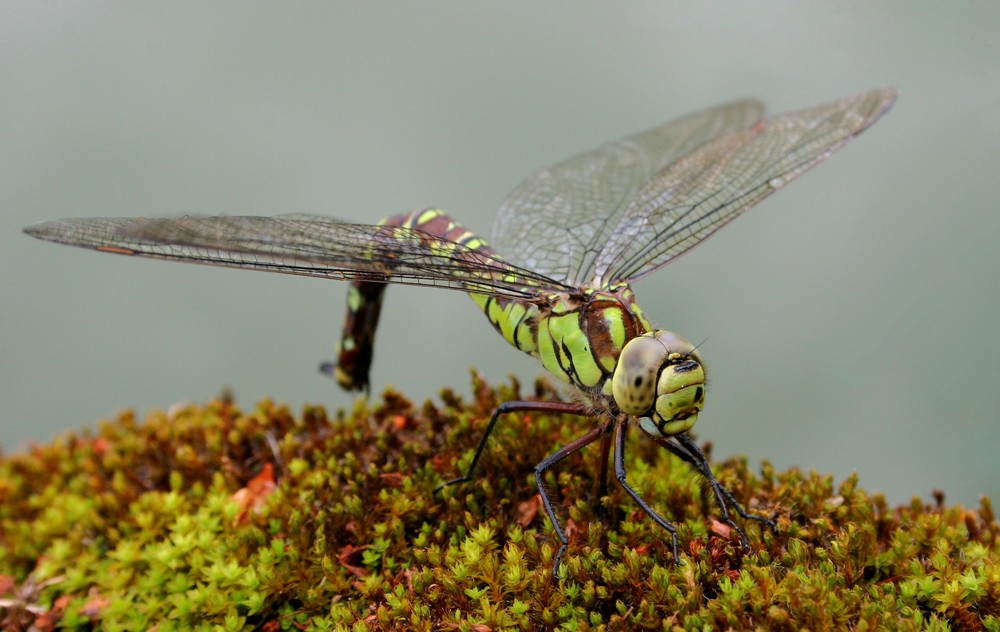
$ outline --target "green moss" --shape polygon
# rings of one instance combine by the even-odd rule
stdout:
[[[432,494],[435,486],[464,470],[490,413],[500,401],[519,397],[517,384],[495,390],[476,378],[472,402],[444,390],[440,405],[416,406],[390,390],[373,409],[361,404],[330,419],[322,408],[308,407],[298,417],[267,400],[245,414],[227,400],[151,413],[141,425],[127,412],[92,433],[75,434],[0,460],[0,625],[6,629],[69,627],[108,629],[326,630],[437,629],[716,629],[947,628],[1000,630],[1000,576],[996,522],[988,499],[977,510],[918,502],[891,509],[880,496],[864,493],[854,476],[836,486],[831,477],[799,471],[775,472],[767,462],[755,476],[741,458],[717,464],[717,476],[752,510],[774,515],[780,527],[776,534],[745,523],[753,552],[745,552],[714,519],[715,507],[690,469],[635,433],[629,448],[630,479],[651,505],[678,524],[683,565],[672,564],[669,538],[616,485],[599,504],[593,500],[599,453],[595,448],[563,462],[547,479],[571,535],[560,582],[550,575],[557,542],[537,501],[533,465],[584,430],[579,420],[536,415],[504,419],[473,483]],[[531,396],[556,398],[542,381]]]

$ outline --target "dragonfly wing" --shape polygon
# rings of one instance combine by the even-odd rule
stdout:
[[[826,158],[852,138],[870,126],[889,109],[896,96],[894,89],[880,89],[817,107],[771,118],[751,127],[722,136],[704,145],[657,173],[636,195],[622,215],[615,231],[603,246],[594,268],[596,285],[609,285],[620,280],[633,280],[657,269],[688,250],[749,208]]]
[[[754,101],[740,101],[700,112],[603,146],[536,173],[527,179],[504,200],[494,222],[491,243],[508,261],[577,287],[591,280],[598,255],[617,228],[632,199],[656,173],[712,138],[754,124],[762,115],[764,106]]]
[[[470,248],[417,230],[379,225],[356,224],[322,216],[290,215],[273,217],[231,216],[164,218],[87,218],[50,221],[26,228],[24,232],[39,239],[115,253],[335,279],[359,279],[380,282],[433,286],[528,300],[545,291],[563,291],[569,288],[532,271],[524,270]]]

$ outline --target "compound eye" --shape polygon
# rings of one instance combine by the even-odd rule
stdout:
[[[653,406],[656,394],[658,372],[668,356],[668,349],[651,334],[645,334],[626,343],[619,358],[612,380],[612,394],[617,404],[622,411],[630,415],[641,416],[647,413]]]
[[[700,359],[692,343],[673,332],[665,330],[659,330],[654,333],[656,340],[662,343],[667,350],[668,354],[680,354],[681,356],[693,358],[700,363]]]

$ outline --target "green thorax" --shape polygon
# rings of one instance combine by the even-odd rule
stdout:
[[[582,289],[578,292],[550,294],[529,302],[480,294],[470,295],[505,339],[517,348],[539,359],[547,371],[559,379],[588,392],[611,395],[611,379],[623,347],[630,340],[652,329],[635,300],[633,291],[624,282],[605,290]]]

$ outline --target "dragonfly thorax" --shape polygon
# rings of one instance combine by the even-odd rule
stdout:
[[[612,380],[612,393],[616,403],[623,412],[638,417],[643,430],[654,436],[671,436],[685,432],[693,426],[703,406],[706,380],[705,368],[693,345],[673,332],[658,329],[634,338],[623,347]]]

